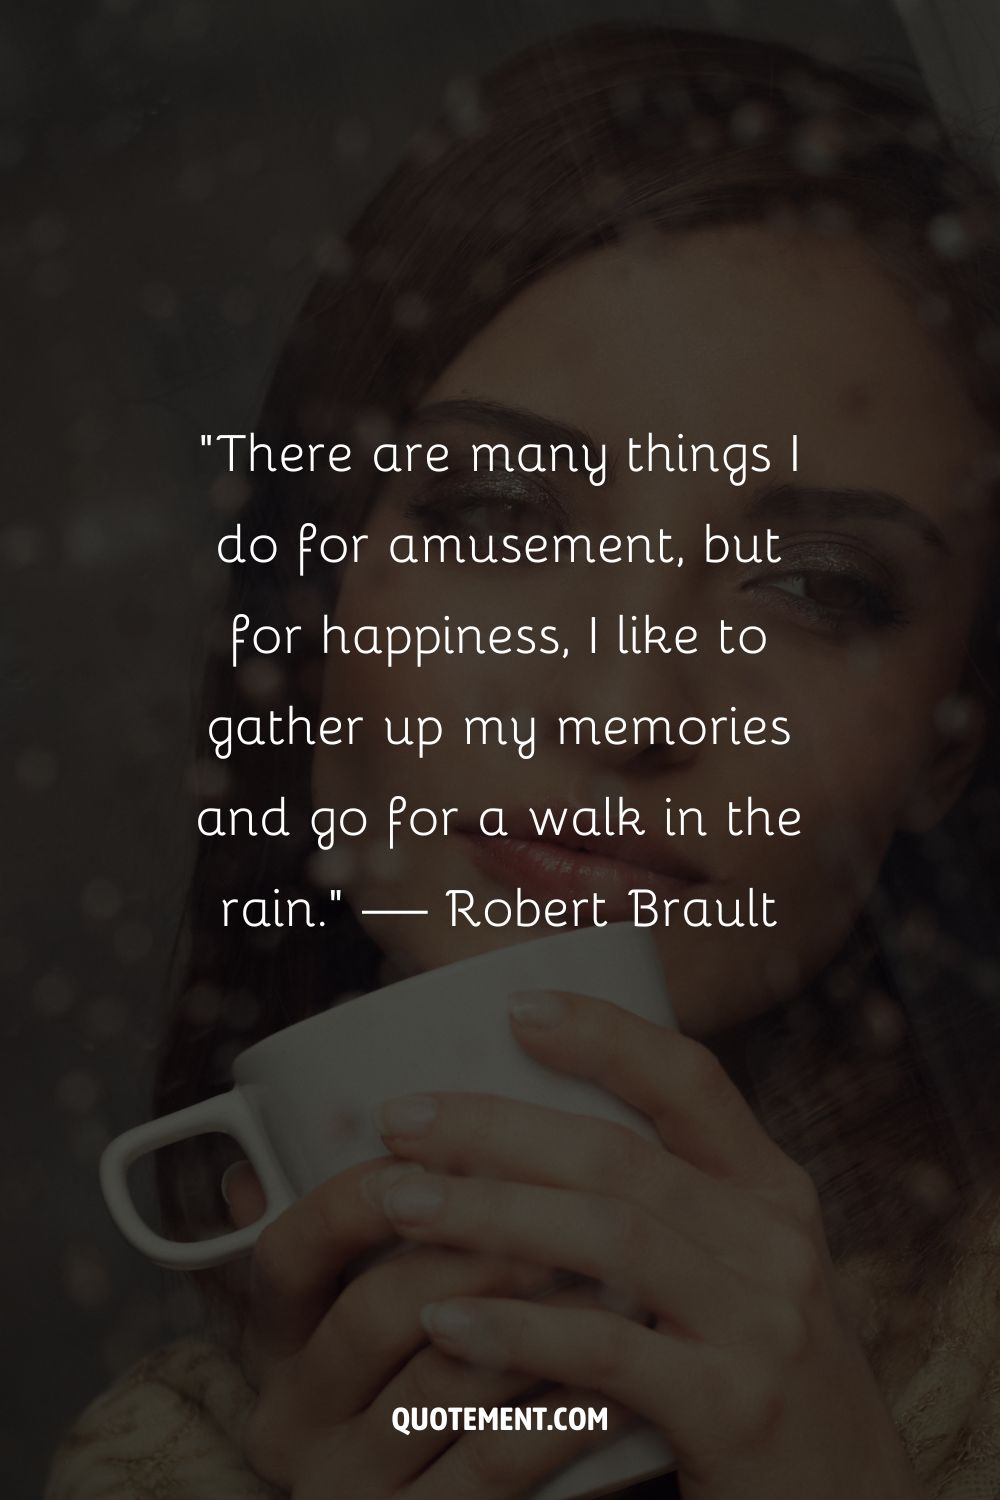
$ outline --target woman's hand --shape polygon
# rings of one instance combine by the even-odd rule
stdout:
[[[297,1500],[326,1500],[341,1493],[355,1500],[514,1500],[596,1441],[592,1434],[555,1431],[397,1432],[390,1418],[395,1407],[494,1407],[533,1392],[531,1406],[578,1405],[583,1393],[550,1386],[538,1394],[539,1381],[521,1374],[474,1369],[434,1349],[419,1321],[420,1309],[429,1302],[452,1297],[539,1297],[554,1285],[551,1273],[507,1258],[440,1248],[412,1249],[361,1270],[344,1284],[345,1276],[365,1254],[387,1249],[397,1239],[370,1184],[413,1179],[420,1168],[386,1164],[384,1158],[350,1169],[296,1203],[261,1233],[251,1265],[250,1314],[244,1329],[243,1368],[258,1397],[244,1435],[245,1452],[256,1473]],[[225,1183],[231,1216],[239,1227],[259,1217],[265,1202],[250,1166],[243,1162]],[[552,1305],[594,1305],[582,1289],[548,1292]],[[626,1426],[627,1414],[618,1411],[613,1421]]]
[[[432,1170],[384,1185],[383,1203],[398,1232],[410,1240],[569,1270],[602,1283],[613,1305],[585,1309],[547,1306],[516,1298],[437,1299],[422,1311],[424,1325],[441,1351],[506,1372],[586,1387],[658,1425],[675,1451],[684,1500],[912,1500],[919,1488],[860,1346],[840,1305],[814,1188],[805,1173],[773,1144],[713,1055],[699,1044],[595,999],[547,993],[520,997],[511,1014],[519,1043],[544,1065],[599,1083],[652,1120],[662,1146],[623,1126],[497,1098],[452,1093],[387,1102],[379,1115],[385,1142],[394,1155]],[[626,1315],[613,1304],[650,1313],[644,1323]]]

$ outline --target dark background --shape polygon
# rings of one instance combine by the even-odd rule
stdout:
[[[183,1278],[148,1266],[118,1238],[97,1192],[96,1161],[108,1137],[145,1116],[167,972],[191,851],[192,705],[206,620],[223,578],[213,550],[228,504],[213,450],[200,450],[201,431],[249,430],[277,339],[318,267],[338,264],[340,232],[429,115],[460,106],[469,76],[532,37],[596,18],[651,18],[773,36],[900,79],[919,79],[904,33],[888,0],[719,0],[714,3],[541,3],[528,0],[177,0],[79,0],[79,4],[4,0],[0,6],[0,384],[5,431],[0,449],[0,690],[3,700],[0,950],[3,1233],[0,1242],[5,1341],[0,1409],[0,1494],[36,1496],[55,1437],[85,1401],[142,1352],[189,1327],[195,1312]]]

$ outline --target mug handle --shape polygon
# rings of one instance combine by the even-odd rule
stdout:
[[[206,1269],[235,1259],[249,1252],[264,1228],[297,1198],[289,1184],[260,1123],[241,1089],[237,1087],[227,1092],[131,1129],[111,1141],[102,1154],[99,1169],[101,1187],[109,1211],[119,1229],[132,1246],[163,1267],[191,1270]],[[260,1181],[266,1197],[265,1211],[256,1221],[241,1229],[197,1241],[173,1241],[155,1232],[143,1220],[135,1207],[128,1185],[128,1168],[140,1157],[165,1146],[208,1133],[221,1133],[233,1137],[242,1147]]]

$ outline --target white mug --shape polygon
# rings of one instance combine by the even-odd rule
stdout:
[[[531,988],[568,990],[608,1000],[657,1024],[674,1025],[659,957],[650,934],[626,922],[599,928],[584,928],[514,945],[418,975],[342,1003],[273,1034],[240,1054],[234,1061],[232,1090],[130,1130],[109,1143],[100,1160],[100,1183],[112,1218],[132,1245],[160,1265],[194,1271],[248,1254],[265,1226],[301,1196],[351,1165],[387,1153],[373,1119],[373,1108],[384,1098],[415,1092],[461,1091],[495,1094],[626,1124],[648,1139],[656,1138],[649,1121],[593,1083],[552,1072],[534,1061],[515,1043],[507,1017],[510,993]],[[128,1169],[139,1157],[176,1142],[214,1131],[234,1137],[254,1168],[267,1198],[264,1214],[250,1226],[196,1242],[171,1241],[148,1227],[134,1207],[127,1179]],[[536,1500],[571,1500],[666,1472],[673,1464],[668,1448],[653,1429],[639,1429],[577,1460],[537,1491]]]

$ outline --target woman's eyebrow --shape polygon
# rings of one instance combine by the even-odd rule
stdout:
[[[779,521],[784,518],[832,518],[869,519],[896,523],[912,531],[933,550],[949,554],[951,550],[943,532],[926,514],[897,495],[883,490],[847,487],[837,488],[785,484],[777,487],[766,488],[753,497],[746,509],[747,518],[756,522]]]
[[[591,434],[576,425],[555,419],[529,409],[478,398],[439,401],[417,409],[404,425],[408,432],[425,426],[459,422],[467,425],[486,426],[516,437],[526,443],[567,444],[593,455],[599,451],[599,445]],[[612,455],[609,467],[609,481],[613,476],[614,462]]]
[[[749,520],[765,523],[793,517],[832,517],[888,521],[908,528],[935,551],[951,554],[944,533],[925,513],[895,494],[884,490],[852,487],[827,487],[786,484],[763,489],[753,497],[745,512]],[[450,423],[491,427],[526,442],[548,444],[566,443],[591,453],[599,447],[592,435],[580,427],[525,408],[481,398],[443,400],[417,409],[405,423],[406,431]],[[614,457],[609,464],[609,480],[613,479]]]

